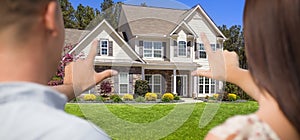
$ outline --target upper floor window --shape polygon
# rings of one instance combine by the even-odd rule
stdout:
[[[162,58],[162,42],[158,42],[144,41],[144,57],[147,58]]]
[[[198,48],[199,52],[199,57],[202,58],[206,59],[207,58],[206,53],[204,46],[204,44],[199,44],[199,50]]]
[[[108,40],[101,40],[100,43],[101,51],[101,55],[108,55]]]
[[[178,56],[187,56],[187,43],[184,41],[179,41],[178,52]]]

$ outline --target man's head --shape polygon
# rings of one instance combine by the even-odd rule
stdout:
[[[49,77],[54,74],[60,58],[61,52],[64,42],[64,28],[61,13],[58,2],[55,0],[1,0],[0,3],[1,6],[0,11],[0,58],[9,58],[13,62],[12,55],[18,55],[21,60],[23,56],[29,62],[24,62],[24,63],[35,62],[37,66],[44,67],[46,68],[40,70],[47,70],[43,74]]]

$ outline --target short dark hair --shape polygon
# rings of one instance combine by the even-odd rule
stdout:
[[[1,0],[0,3],[1,6],[0,11],[0,18],[1,16],[0,25],[0,32],[4,29],[10,26],[15,25],[16,25],[16,32],[17,36],[21,36],[25,34],[29,29],[31,29],[32,25],[39,15],[44,14],[42,13],[46,10],[42,10],[45,9],[47,4],[51,1],[57,1],[55,0]]]
[[[256,83],[262,88],[268,91],[271,95],[278,103],[281,110],[287,118],[294,126],[300,134],[300,131],[300,87],[300,15],[299,17],[300,9],[300,0],[246,0],[244,15],[244,29],[247,55],[248,57],[249,69]]]

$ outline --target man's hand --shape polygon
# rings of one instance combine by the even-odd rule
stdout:
[[[94,41],[90,50],[90,52],[86,59],[80,59],[74,62],[72,62],[65,67],[65,71],[64,84],[59,86],[53,87],[53,88],[66,95],[68,98],[70,100],[78,96],[83,92],[93,87],[102,81],[107,78],[118,74],[117,71],[113,70],[106,70],[100,73],[96,73],[94,69],[94,61],[96,54],[97,41]]]

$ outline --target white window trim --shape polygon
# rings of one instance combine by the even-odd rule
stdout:
[[[208,58],[205,48],[203,49],[205,50],[201,50],[200,47],[201,44],[202,44],[204,48],[204,44],[202,43],[198,43],[200,45],[196,47],[199,47],[198,50],[197,54],[198,52],[199,54],[199,59],[205,60],[209,59]],[[205,52],[206,54],[206,58],[201,58],[200,55],[201,57],[200,52]]]
[[[101,39],[100,42],[100,52],[101,56],[108,56],[109,54],[109,40],[107,39]],[[107,49],[106,47],[107,51],[107,54],[103,54],[102,51],[102,42],[105,41],[107,42]]]
[[[143,40],[143,57],[146,59],[162,59],[163,57],[164,52],[162,51],[164,51],[163,48],[163,42],[159,41],[149,41],[145,40],[144,42]],[[145,50],[149,50],[150,52],[150,49],[145,49],[145,42],[151,42],[152,44],[151,52],[152,50],[151,54],[153,55],[150,57],[146,57],[145,54]],[[161,57],[154,57],[154,51],[159,51],[157,50],[161,51]],[[155,49],[154,47],[154,43],[160,43],[161,45],[161,49]]]
[[[187,41],[186,41],[181,40],[177,42],[178,46],[177,51],[177,56],[180,57],[187,57],[187,52],[188,54],[187,49]],[[185,55],[181,55],[179,54],[180,52],[180,42],[185,42],[186,47],[185,52],[186,52]]]
[[[129,93],[129,73],[128,73],[123,72],[119,73],[118,77],[119,75],[118,81],[119,79],[119,84],[118,82],[119,86],[119,94],[125,94]],[[126,83],[121,83],[121,74],[126,74],[127,76],[127,78],[128,82]],[[121,84],[127,84],[127,92],[125,93],[121,93]]]
[[[159,85],[160,87],[159,92],[160,90],[159,94],[162,90],[162,82],[161,84],[162,76],[159,74],[152,74],[154,75],[150,74],[148,74],[144,76],[151,76],[151,84],[149,81],[149,85],[151,89],[151,92],[154,93],[154,87],[155,85]],[[160,80],[160,84],[154,84],[154,78],[155,76],[159,76]]]
[[[203,84],[200,84],[199,80],[200,78],[199,76],[197,80],[198,80],[198,94],[207,95],[215,94],[216,92],[217,88],[216,90],[217,81],[213,79],[210,78],[208,78],[209,82],[209,84],[207,84],[206,85],[205,80],[207,78],[203,77]],[[212,81],[213,80],[215,81],[214,87],[215,86],[214,90],[215,92],[214,93],[210,92],[212,91],[211,88],[212,84],[213,86]],[[205,86],[208,85],[209,87],[209,93],[205,93]],[[201,94],[200,91],[200,85],[203,85],[203,91]]]

